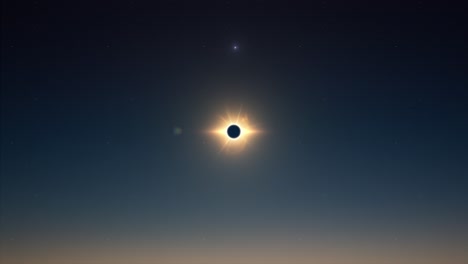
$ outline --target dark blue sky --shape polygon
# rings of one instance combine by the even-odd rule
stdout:
[[[466,259],[466,253],[445,255],[447,249],[456,250],[466,247],[468,231],[468,95],[465,13],[460,6],[422,1],[407,1],[387,3],[341,3],[335,0],[304,3],[274,3],[269,1],[203,3],[118,1],[108,2],[2,1],[1,90],[1,229],[2,255],[9,263],[60,263],[61,248],[74,248],[74,263],[98,263],[98,256],[87,261],[77,257],[88,246],[106,256],[104,248],[165,248],[194,247],[202,240],[211,243],[242,241],[257,249],[269,237],[307,241],[341,257],[340,248],[371,247],[390,253],[372,262],[415,263],[439,260],[443,262]],[[244,151],[231,155],[220,152],[216,139],[204,133],[229,106],[235,112],[240,105],[263,132],[252,140]],[[369,253],[355,254],[355,263],[367,263]],[[148,263],[126,254],[130,263]],[[401,247],[409,251],[408,260],[401,256]],[[418,249],[432,253],[427,256],[416,255]],[[36,253],[49,256],[48,260],[33,257]],[[156,253],[151,259],[164,262]],[[144,241],[159,241],[155,247]],[[174,128],[181,128],[182,133],[174,133]]]

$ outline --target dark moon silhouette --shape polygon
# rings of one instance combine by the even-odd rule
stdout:
[[[228,127],[227,132],[227,133],[229,137],[234,139],[240,136],[241,131],[239,126],[235,125],[232,125]]]

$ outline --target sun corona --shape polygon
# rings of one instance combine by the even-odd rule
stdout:
[[[245,149],[252,141],[256,134],[260,132],[251,122],[248,115],[240,109],[234,113],[228,110],[225,115],[218,116],[218,120],[214,126],[209,132],[218,142],[220,147],[220,151],[229,153],[233,153],[241,151]]]

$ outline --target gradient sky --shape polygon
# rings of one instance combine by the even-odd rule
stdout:
[[[347,1],[309,1],[302,3],[265,1],[204,3],[200,1],[2,1],[1,50],[1,155],[0,260],[4,263],[74,263],[78,264],[155,263],[236,263],[399,264],[468,262],[468,101],[466,21],[462,6],[424,1],[373,1],[378,3]],[[226,110],[237,111],[240,107],[263,132],[251,140],[242,153],[221,153],[219,142],[206,132]]]

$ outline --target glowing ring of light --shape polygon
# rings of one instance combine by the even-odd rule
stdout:
[[[223,116],[218,116],[219,120],[212,130],[207,131],[214,136],[219,142],[221,146],[221,151],[226,152],[238,152],[244,149],[252,140],[254,135],[260,132],[262,132],[252,125],[247,114],[242,112],[241,108],[234,116],[230,111],[226,111],[226,114]],[[239,127],[239,135],[236,137],[231,137],[228,132],[228,129],[233,126]]]

